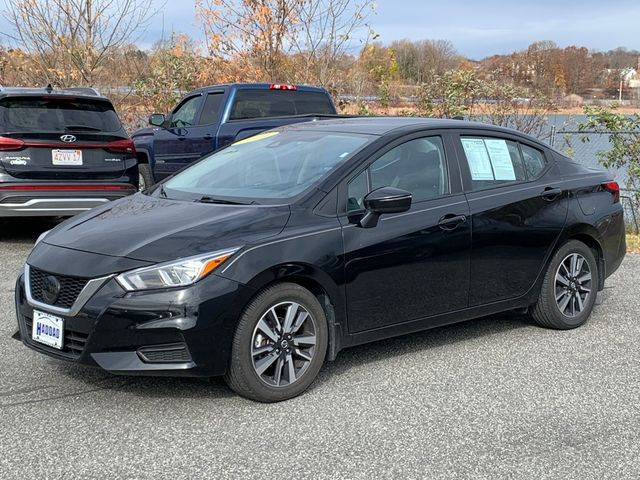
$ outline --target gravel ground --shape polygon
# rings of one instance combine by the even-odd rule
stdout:
[[[4,353],[0,359],[0,478],[278,478],[481,478],[636,479],[640,477],[640,326],[640,256],[628,256],[619,271],[610,279],[589,323],[578,330],[563,332],[544,330],[513,314],[500,315],[342,351],[336,362],[327,365],[311,389],[298,399],[266,406],[233,395],[220,380],[115,377],[95,370],[62,363],[29,350],[10,337],[15,331],[13,281],[38,233],[51,227],[45,222],[17,221],[0,223],[0,348]]]

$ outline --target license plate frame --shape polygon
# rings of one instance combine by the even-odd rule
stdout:
[[[56,166],[83,166],[83,159],[82,150],[76,149],[52,149],[51,153],[52,157],[52,164]]]
[[[60,350],[64,349],[64,318],[45,312],[33,309],[32,340],[41,344]]]

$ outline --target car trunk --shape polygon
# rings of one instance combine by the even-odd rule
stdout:
[[[0,102],[0,120],[3,132],[0,138],[0,165],[11,175],[17,178],[39,180],[95,180],[114,179],[122,176],[126,168],[125,160],[134,155],[133,147],[123,130],[110,102],[68,98],[28,97],[6,99]]]

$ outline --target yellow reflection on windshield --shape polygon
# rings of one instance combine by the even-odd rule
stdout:
[[[233,145],[239,145],[253,142],[268,138],[276,135],[280,133],[281,132],[275,131],[271,132],[267,132],[258,134],[238,141],[233,143]]]

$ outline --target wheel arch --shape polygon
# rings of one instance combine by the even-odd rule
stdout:
[[[335,282],[330,275],[313,265],[301,263],[286,263],[272,266],[253,277],[246,285],[258,292],[275,284],[288,282],[297,284],[310,291],[319,301],[325,313],[329,334],[327,354],[327,360],[333,361],[341,348],[345,322],[343,300],[340,288]]]
[[[578,224],[573,226],[567,231],[563,242],[559,243],[556,250],[570,240],[576,240],[581,242],[588,246],[594,253],[598,266],[598,291],[601,291],[604,287],[606,268],[605,261],[604,250],[598,238],[599,236],[596,228],[588,224]]]

